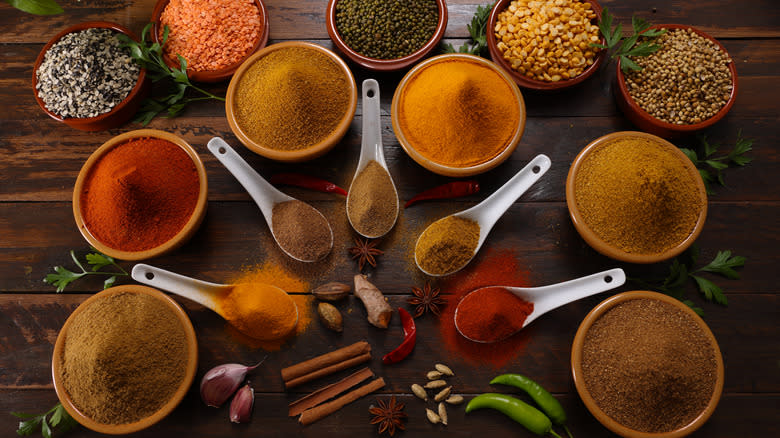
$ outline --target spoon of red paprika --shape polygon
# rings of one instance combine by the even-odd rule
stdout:
[[[616,288],[624,284],[626,280],[625,272],[619,267],[602,272],[556,284],[533,288],[496,286],[479,288],[467,293],[459,302],[454,315],[455,326],[459,333],[471,341],[483,343],[491,343],[503,340],[513,335],[542,315],[561,306],[580,299]]]

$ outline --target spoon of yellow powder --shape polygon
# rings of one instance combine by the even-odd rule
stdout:
[[[291,297],[283,290],[275,286],[261,283],[243,283],[232,285],[217,284],[194,279],[145,264],[136,264],[132,270],[131,275],[134,280],[188,298],[216,312],[242,333],[257,340],[268,341],[284,339],[295,331],[298,320],[298,309]]]

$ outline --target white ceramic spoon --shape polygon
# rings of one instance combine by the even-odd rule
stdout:
[[[347,217],[355,231],[367,238],[380,238],[392,229],[398,217],[399,203],[397,191],[386,164],[383,152],[383,146],[381,138],[380,99],[379,83],[373,79],[365,79],[362,84],[362,137],[359,161],[349,189],[347,201]],[[353,193],[352,186],[359,175],[372,159],[384,168],[390,178],[395,196],[395,216],[391,225],[378,235],[365,235],[354,224],[349,213],[349,197]]]
[[[461,304],[471,294],[484,288],[475,289],[462,298],[455,311],[454,319],[456,327],[459,333],[471,341],[484,343],[495,342],[508,338],[542,315],[561,306],[586,297],[613,289],[624,284],[626,280],[626,276],[623,270],[619,268],[613,269],[572,280],[547,286],[530,288],[497,286],[509,291],[524,300],[533,303],[534,307],[532,313],[527,316],[522,327],[515,332],[510,334],[503,338],[489,341],[472,338],[463,333],[458,325],[458,318]]]
[[[188,277],[146,264],[136,264],[131,271],[131,277],[138,282],[182,296],[198,303],[217,313],[229,322],[234,322],[221,312],[218,303],[220,296],[230,292],[235,285],[226,285],[207,282]],[[297,327],[298,309],[294,301],[290,299],[296,310],[295,320],[287,329],[285,336]],[[245,315],[237,319],[250,319]],[[276,286],[266,285],[267,286],[276,288]],[[242,307],[237,310],[244,310]]]
[[[540,154],[533,159],[504,185],[480,203],[466,210],[451,215],[476,222],[480,228],[480,233],[477,245],[471,257],[461,266],[447,273],[435,274],[427,272],[421,267],[415,249],[415,261],[418,267],[426,274],[432,276],[439,276],[448,275],[458,271],[467,265],[482,246],[489,232],[498,220],[515,201],[527,191],[551,166],[551,161],[546,155]],[[420,243],[419,236],[415,248]],[[421,235],[425,233],[426,229]]]
[[[237,152],[221,138],[215,136],[207,144],[208,150],[219,160],[247,191],[259,207],[276,242],[280,249],[293,259],[305,262],[313,262],[320,259],[307,260],[299,258],[292,254],[285,248],[279,244],[272,222],[274,205],[296,199],[285,194],[277,189],[256,172]],[[330,234],[330,240],[329,249],[333,248],[333,232],[326,218],[318,211],[314,209],[323,219],[327,223]]]

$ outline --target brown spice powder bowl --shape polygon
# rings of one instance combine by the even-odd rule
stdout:
[[[126,35],[134,40],[139,41],[138,37],[128,29],[116,23],[101,21],[91,21],[76,24],[61,31],[51,38],[39,53],[34,65],[32,75],[32,87],[34,96],[41,109],[50,117],[73,128],[84,131],[98,131],[112,129],[122,125],[133,117],[148,93],[150,88],[150,84],[146,77],[146,69],[141,68],[137,82],[126,98],[118,104],[109,112],[93,117],[78,118],[74,117],[63,117],[47,109],[42,99],[38,96],[37,85],[37,72],[40,67],[46,53],[54,44],[67,34],[93,28],[107,28]]]
[[[679,138],[702,130],[720,121],[731,109],[735,103],[738,85],[737,74],[734,59],[729,64],[732,80],[732,89],[728,101],[716,114],[700,123],[681,125],[665,122],[656,118],[640,107],[629,94],[625,76],[620,68],[621,64],[617,61],[615,84],[613,92],[617,105],[627,118],[635,125],[642,130],[666,138]],[[723,45],[714,38],[703,32],[688,25],[672,24],[651,25],[652,29],[689,29],[701,36],[713,42],[728,56],[728,53]]]
[[[133,433],[149,427],[158,422],[172,412],[185,396],[193,382],[197,369],[198,348],[195,332],[191,322],[183,309],[172,299],[165,294],[153,288],[137,285],[123,285],[107,289],[88,298],[70,315],[61,329],[54,346],[52,365],[52,375],[54,387],[60,401],[68,413],[79,423],[87,428],[100,433],[117,435]],[[185,375],[179,387],[173,395],[158,411],[147,417],[133,423],[119,424],[111,424],[99,423],[83,414],[74,404],[64,387],[61,365],[59,359],[64,353],[65,342],[70,325],[73,318],[95,302],[109,296],[126,292],[148,295],[159,300],[167,307],[173,311],[184,330],[187,342],[187,354]]]
[[[703,229],[707,212],[707,198],[706,189],[697,169],[687,156],[674,145],[663,139],[648,133],[632,131],[619,131],[601,137],[591,142],[577,155],[570,168],[565,184],[566,201],[569,213],[575,228],[588,245],[603,255],[617,260],[631,263],[648,264],[660,262],[674,257],[682,253],[694,243]],[[579,169],[593,151],[606,144],[625,137],[643,137],[664,146],[683,163],[695,179],[702,206],[693,229],[687,237],[676,245],[663,252],[655,254],[639,254],[627,252],[602,239],[587,225],[577,204],[575,190],[575,182]]]
[[[143,129],[124,133],[112,138],[97,149],[87,160],[78,174],[73,194],[73,210],[75,221],[82,236],[97,250],[116,259],[131,261],[143,260],[159,256],[168,253],[181,246],[194,235],[206,214],[208,188],[207,175],[203,164],[195,149],[182,138],[168,132],[151,129]],[[199,184],[199,194],[193,213],[182,229],[168,241],[156,247],[140,251],[128,251],[111,247],[107,245],[94,236],[85,225],[81,207],[81,193],[91,170],[98,161],[113,148],[130,140],[143,137],[152,137],[165,140],[175,144],[184,150],[192,160],[198,174]]]
[[[647,291],[631,291],[615,295],[603,301],[590,311],[578,328],[572,346],[571,363],[572,375],[577,391],[586,407],[597,420],[609,430],[623,437],[630,438],[679,438],[689,435],[702,426],[712,415],[720,399],[724,383],[724,365],[721,352],[714,336],[704,321],[689,307],[675,298],[655,292]],[[688,424],[673,431],[661,433],[650,433],[638,431],[619,424],[598,407],[593,397],[588,390],[584,380],[582,365],[582,357],[583,347],[586,335],[593,324],[605,313],[619,304],[635,299],[649,299],[662,301],[674,306],[691,317],[700,328],[714,350],[716,365],[716,379],[712,396],[704,409]]]

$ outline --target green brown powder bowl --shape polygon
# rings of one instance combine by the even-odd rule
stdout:
[[[183,309],[172,299],[156,289],[137,285],[122,285],[99,292],[86,300],[72,313],[63,326],[56,340],[52,361],[52,377],[57,396],[69,414],[83,426],[100,433],[117,435],[137,432],[158,422],[174,410],[188,391],[194,379],[197,368],[197,342],[193,326]]]
[[[720,399],[724,383],[724,363],[716,339],[706,324],[697,314],[681,301],[660,293],[645,291],[632,291],[618,294],[606,299],[589,312],[578,329],[572,345],[571,362],[572,375],[577,391],[586,407],[595,418],[610,431],[627,438],[679,438],[689,435],[701,427],[712,415]]]

